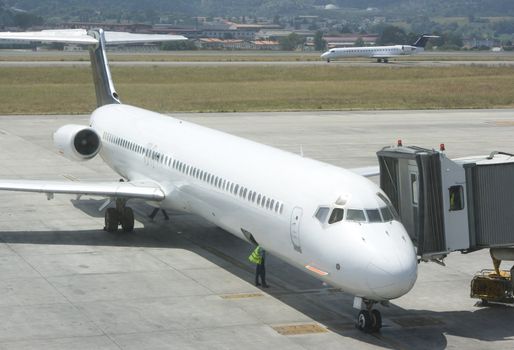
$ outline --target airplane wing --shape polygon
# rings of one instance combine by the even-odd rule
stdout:
[[[402,55],[387,55],[379,54],[375,54],[370,57],[375,58],[389,58],[398,57],[402,57]]]
[[[359,175],[366,177],[371,177],[380,175],[380,171],[379,166],[370,166],[366,167],[349,169],[351,171]]]
[[[89,195],[107,197],[139,199],[161,201],[166,197],[162,189],[154,183],[146,182],[87,182],[35,180],[14,180],[0,179],[0,190],[11,191],[46,193],[50,196],[54,194],[68,194]]]

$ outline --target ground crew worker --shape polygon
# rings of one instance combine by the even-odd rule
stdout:
[[[265,274],[265,251],[259,246],[257,246],[248,259],[252,263],[256,264],[256,268],[255,285],[257,286],[261,286],[261,283],[264,288],[268,288],[270,286],[266,283]],[[261,282],[259,284],[259,276]]]

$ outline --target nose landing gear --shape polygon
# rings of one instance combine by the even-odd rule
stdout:
[[[364,332],[368,333],[372,333],[379,332],[382,327],[382,318],[381,314],[379,310],[373,309],[372,310],[373,306],[376,302],[369,300],[361,300],[365,303],[366,308],[360,311],[357,317],[356,324],[356,328]]]

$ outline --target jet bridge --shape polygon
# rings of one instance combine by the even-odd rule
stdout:
[[[422,260],[437,260],[454,251],[468,252],[485,248],[514,246],[514,155],[496,151],[487,156],[462,158],[453,160],[446,157],[443,144],[440,150],[426,149],[414,146],[400,147],[386,147],[377,153],[380,167],[380,185],[394,205]]]
[[[448,253],[458,251],[465,253],[485,248],[489,248],[495,270],[482,270],[471,280],[471,297],[481,299],[484,306],[489,302],[514,303],[514,265],[509,271],[500,269],[501,260],[514,260],[514,155],[502,152],[493,152],[489,156],[461,158],[452,160],[446,157],[443,144],[438,151],[413,146],[403,147],[400,141],[398,147],[386,147],[377,153],[380,169],[380,185],[398,211],[400,218],[417,249],[417,253],[421,260],[441,262]]]

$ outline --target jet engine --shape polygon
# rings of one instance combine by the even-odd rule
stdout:
[[[65,125],[58,129],[53,135],[54,144],[57,148],[60,154],[71,160],[82,161],[88,160],[96,156],[99,152],[101,148],[101,139],[95,130],[89,127],[81,125]]]

